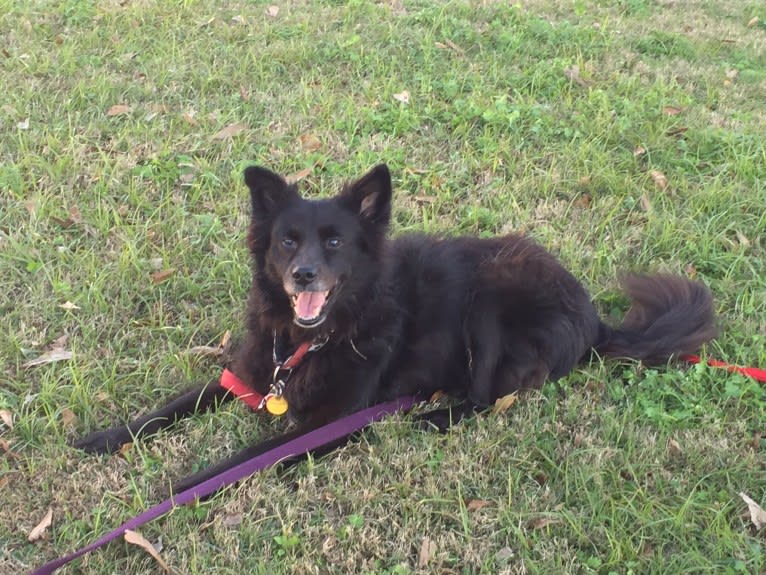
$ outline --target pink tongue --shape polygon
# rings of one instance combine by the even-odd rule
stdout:
[[[300,318],[309,320],[314,319],[320,314],[327,297],[327,292],[300,292],[297,296],[294,305],[295,314]]]

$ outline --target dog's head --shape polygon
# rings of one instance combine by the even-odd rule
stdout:
[[[248,167],[243,174],[251,193],[253,215],[249,239],[256,266],[256,280],[263,283],[258,287],[272,298],[271,304],[283,309],[288,301],[293,323],[304,328],[315,328],[334,315],[353,313],[378,274],[378,260],[390,219],[392,186],[388,167],[380,164],[358,180],[348,185],[337,196],[321,200],[308,200],[301,197],[295,184],[289,184],[280,176],[262,167]]]

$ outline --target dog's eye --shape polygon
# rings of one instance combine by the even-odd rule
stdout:
[[[334,249],[339,248],[342,244],[343,243],[341,239],[337,237],[332,237],[328,239],[327,238],[326,243],[327,247],[330,248]]]
[[[282,245],[288,248],[294,248],[296,244],[296,240],[288,236],[284,236],[282,240]]]

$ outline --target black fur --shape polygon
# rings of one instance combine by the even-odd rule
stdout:
[[[263,394],[268,391],[273,370],[272,356],[275,336],[281,344],[293,349],[306,340],[327,336],[324,348],[309,354],[289,379],[285,395],[298,434],[371,404],[409,394],[428,396],[439,389],[470,399],[461,413],[491,405],[497,398],[518,390],[538,387],[547,379],[561,378],[592,352],[662,364],[675,354],[691,353],[715,336],[712,297],[706,286],[677,276],[627,276],[623,283],[633,303],[621,327],[609,327],[600,320],[585,288],[550,254],[525,236],[511,235],[489,239],[411,235],[392,240],[386,239],[391,210],[391,179],[386,165],[380,165],[330,199],[312,201],[301,198],[296,187],[265,168],[251,167],[244,174],[251,193],[253,214],[247,241],[254,260],[253,282],[248,302],[247,335],[233,362],[233,372]],[[216,382],[130,424],[93,434],[80,441],[79,446],[95,452],[111,451],[138,433],[151,433],[198,409],[206,409],[228,397]],[[218,472],[266,448],[262,443],[213,468]],[[211,469],[182,482],[184,488],[211,476]],[[266,442],[272,446],[285,440],[282,436]],[[320,310],[315,301],[323,301],[327,292],[326,305]]]

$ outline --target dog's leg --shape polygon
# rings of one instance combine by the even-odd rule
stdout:
[[[172,425],[177,421],[195,413],[214,409],[218,404],[231,398],[231,394],[221,387],[217,380],[207,385],[193,389],[176,398],[158,410],[149,413],[133,421],[128,424],[94,432],[74,442],[73,446],[91,453],[112,453],[118,450],[120,446],[131,441],[135,438],[148,436]]]

